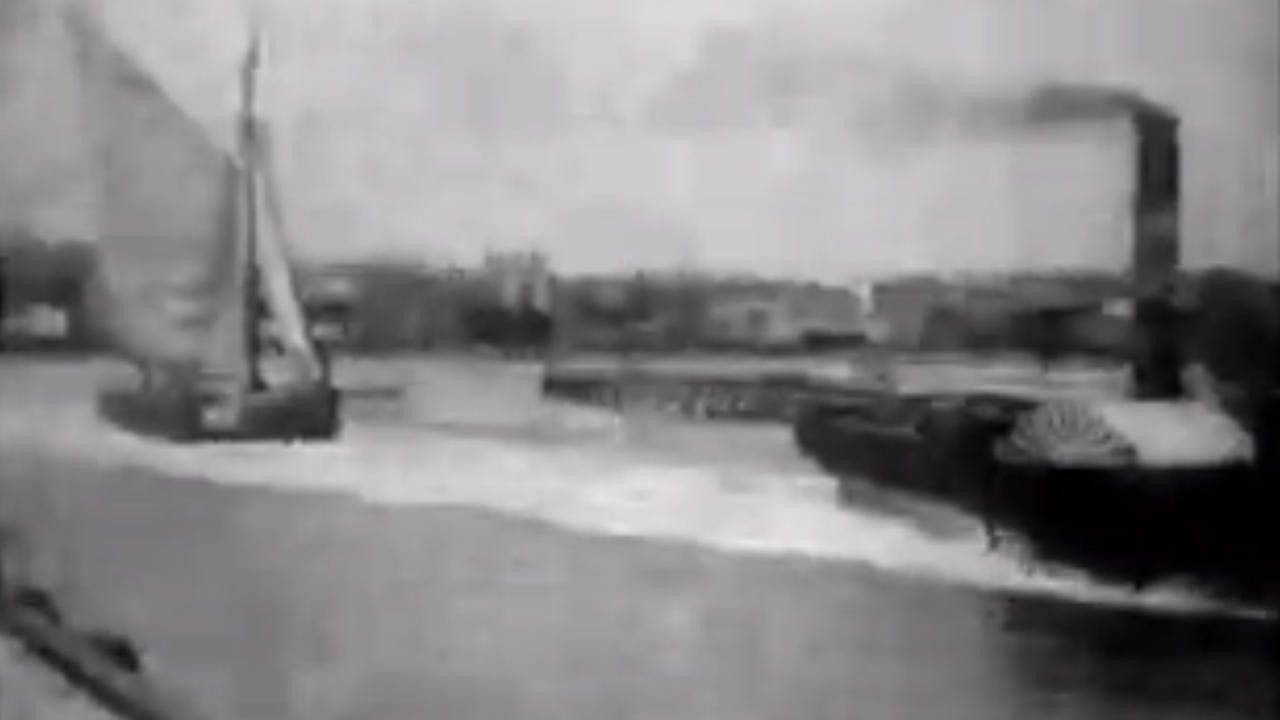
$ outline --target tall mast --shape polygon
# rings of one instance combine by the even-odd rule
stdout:
[[[244,282],[243,289],[245,346],[247,354],[249,383],[251,388],[261,387],[262,381],[257,361],[260,355],[259,316],[259,282],[257,262],[258,222],[256,161],[257,153],[256,83],[260,57],[260,38],[256,18],[251,29],[250,41],[241,70],[241,89],[239,127],[239,165],[244,218],[241,258]]]

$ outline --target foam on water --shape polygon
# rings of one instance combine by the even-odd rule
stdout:
[[[518,437],[523,427],[528,443],[484,438],[484,418],[470,417],[479,438],[400,423],[354,422],[339,443],[306,445],[250,444],[173,445],[134,436],[102,422],[85,402],[67,402],[0,410],[0,443],[108,466],[135,465],[173,476],[289,492],[324,491],[379,505],[479,507],[537,519],[582,532],[675,540],[724,551],[849,561],[915,577],[1021,593],[1044,594],[1103,604],[1138,606],[1173,612],[1241,612],[1171,588],[1140,593],[1092,582],[1074,574],[1033,572],[1015,556],[989,552],[980,531],[932,534],[898,517],[837,505],[832,481],[800,463],[715,462],[675,453],[650,452],[619,440],[617,421],[581,416],[565,425],[560,409],[544,405],[543,412],[505,419],[504,433]],[[698,429],[713,439],[717,430]]]

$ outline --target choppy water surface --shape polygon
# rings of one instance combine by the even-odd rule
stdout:
[[[347,367],[348,382],[409,386],[403,398],[356,401],[353,422],[343,441],[332,445],[174,447],[135,438],[100,424],[88,407],[99,368],[81,364],[0,366],[0,443],[44,460],[4,465],[10,505],[33,502],[77,527],[45,541],[82,544],[77,574],[98,577],[96,584],[77,581],[80,594],[113,596],[126,616],[149,602],[154,617],[183,594],[176,586],[206,587],[217,574],[246,575],[251,590],[208,590],[237,598],[263,593],[245,612],[309,616],[293,634],[324,636],[344,661],[409,663],[415,670],[387,666],[394,680],[362,675],[366,682],[399,684],[406,674],[446,672],[493,691],[533,693],[531,717],[588,717],[596,710],[618,717],[852,717],[888,718],[1145,717],[1263,717],[1276,692],[1261,644],[1268,624],[1206,617],[1239,613],[1171,587],[1136,595],[1065,572],[1032,571],[1013,554],[990,554],[973,522],[939,508],[873,492],[866,507],[838,508],[832,482],[796,455],[785,429],[754,426],[699,427],[637,412],[622,422],[603,413],[542,402],[529,368],[405,361]],[[439,600],[460,613],[467,595],[491,612],[488,629],[430,640]],[[537,689],[530,677],[554,686],[572,681],[554,674],[556,663],[599,667],[598,689]],[[139,577],[142,561],[154,563],[144,583],[157,598],[129,602],[121,576]],[[29,475],[50,473],[56,461],[76,470],[37,488]],[[449,658],[426,661],[412,653],[445,641]],[[575,532],[564,536],[501,517],[529,519]],[[674,541],[660,549],[593,535]],[[417,577],[432,567],[448,577],[433,576],[412,604]],[[300,661],[282,649],[277,675]],[[439,516],[461,507],[498,515]],[[323,514],[311,509],[319,492],[328,497]],[[139,534],[168,548],[139,547]],[[474,706],[451,690],[453,702]]]

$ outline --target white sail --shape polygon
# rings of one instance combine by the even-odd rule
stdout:
[[[298,294],[287,247],[287,235],[284,218],[271,161],[269,136],[266,132],[266,125],[260,123],[256,132],[258,151],[251,171],[257,173],[258,181],[252,184],[257,195],[258,209],[254,248],[259,281],[274,337],[280,344],[284,352],[304,366],[311,379],[318,377],[319,371],[317,355],[303,307]]]
[[[85,124],[99,177],[98,230],[100,251],[95,283],[97,318],[118,351],[146,365],[177,366],[243,378],[250,372],[247,342],[247,303],[242,301],[245,279],[244,216],[236,195],[241,169],[209,137],[87,14],[71,9],[66,14],[81,74]]]
[[[315,381],[321,378],[322,371],[293,278],[290,259],[287,253],[283,215],[272,166],[267,124],[257,117],[257,91],[262,45],[255,28],[242,70],[238,149],[244,183],[244,201],[249,209],[246,240],[250,247],[254,286],[246,289],[255,301],[260,300],[266,317],[253,317],[254,332],[260,333],[256,345],[259,378],[270,384],[277,382]],[[273,371],[278,368],[283,370],[282,377]],[[265,328],[259,326],[259,320],[266,320]]]

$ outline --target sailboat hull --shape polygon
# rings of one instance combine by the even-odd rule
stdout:
[[[109,421],[132,432],[179,442],[241,441],[246,442],[314,440],[334,440],[340,433],[340,393],[334,388],[321,384],[308,384],[254,391],[244,395],[235,403],[228,402],[228,398],[201,392],[190,385],[155,389],[122,388],[104,389],[98,397],[99,413]]]

